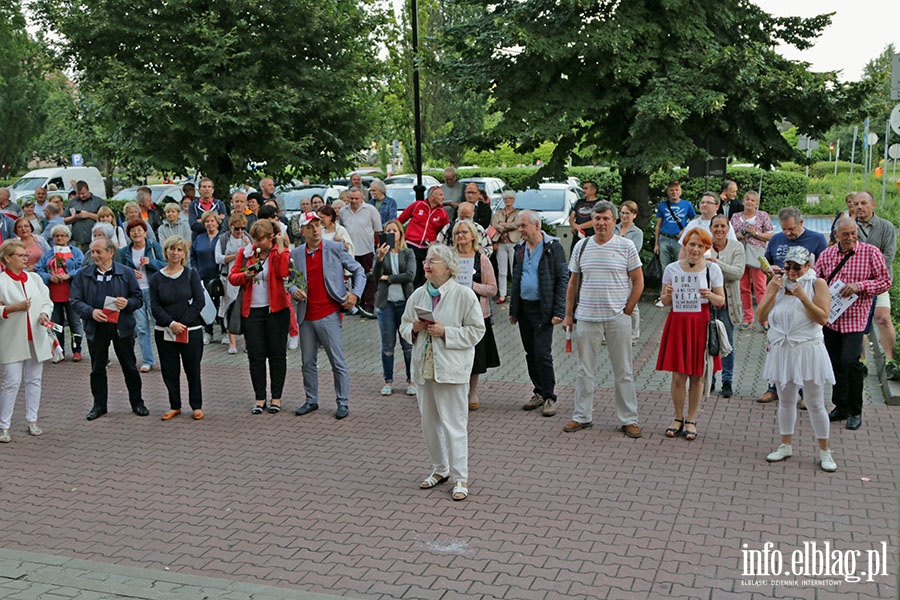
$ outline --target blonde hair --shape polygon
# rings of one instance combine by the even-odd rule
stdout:
[[[455,233],[460,226],[464,226],[468,228],[473,238],[472,245],[473,250],[478,251],[480,247],[481,236],[474,222],[474,221],[466,219],[457,222],[451,233],[453,237],[453,246],[456,247],[455,238]]]
[[[383,230],[386,231],[388,225],[395,224],[399,230],[399,235],[397,235],[397,239],[395,240],[396,246],[398,250],[404,250],[408,247],[405,241],[405,235],[404,231],[403,226],[398,220],[393,219],[384,224]]]
[[[181,264],[183,266],[187,265],[189,258],[189,244],[181,235],[173,235],[166,239],[163,246],[163,255],[168,261],[167,253],[168,249],[174,246],[180,246],[184,252]]]
[[[112,218],[112,219],[115,224],[116,217],[113,211],[107,206],[104,206],[99,208],[97,212],[98,220],[104,217],[108,217]]]

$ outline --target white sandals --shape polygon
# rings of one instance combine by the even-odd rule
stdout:
[[[457,481],[453,487],[452,496],[453,500],[460,501],[466,499],[468,495],[468,492],[466,482],[461,481]]]
[[[436,473],[432,473],[431,475],[420,483],[420,489],[430,489],[436,486],[449,480],[449,474],[444,475]]]

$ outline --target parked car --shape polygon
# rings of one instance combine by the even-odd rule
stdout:
[[[165,184],[156,184],[147,186],[135,186],[124,189],[112,197],[110,201],[136,202],[137,191],[138,187],[150,187],[153,203],[162,209],[166,203],[173,202],[180,205],[183,195],[181,185]]]
[[[394,184],[415,184],[417,181],[417,174],[400,174],[387,177],[384,181],[385,185]],[[427,187],[440,186],[441,182],[433,176],[423,174],[422,179],[423,184]]]
[[[533,210],[541,213],[544,221],[551,225],[562,225],[568,223],[568,218],[574,204],[584,197],[582,189],[578,186],[567,183],[540,183],[538,189],[533,189],[517,192],[514,207],[521,210]]]
[[[284,216],[289,220],[294,215],[300,212],[300,203],[303,198],[309,198],[317,194],[323,197],[326,204],[331,204],[337,199],[341,191],[346,188],[343,186],[331,186],[324,184],[310,184],[312,185],[299,187],[285,191],[280,194],[285,199],[285,212]]]
[[[103,199],[107,197],[103,178],[99,171],[96,167],[54,167],[34,170],[29,172],[9,187],[11,198],[14,202],[21,196],[32,193],[39,187],[47,189],[50,184],[55,185],[58,190],[69,190],[72,186],[71,181],[85,181],[93,194]]]
[[[490,202],[493,206],[497,206],[502,200],[502,192],[509,188],[506,183],[501,179],[493,177],[472,177],[459,180],[464,187],[470,183],[474,183],[478,186],[479,190],[483,190],[487,192]]]

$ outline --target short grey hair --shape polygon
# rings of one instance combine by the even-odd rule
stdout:
[[[503,191],[502,196],[503,199],[510,197],[515,198],[517,193],[513,190],[508,189]]]
[[[59,206],[58,206],[53,202],[48,201],[44,207],[44,212],[45,216],[49,215],[52,219],[52,217],[61,214],[61,210]]]
[[[855,220],[849,217],[843,216],[836,220],[834,224],[833,231],[837,232],[841,229],[848,226],[852,226],[853,229],[859,229]]]
[[[803,219],[802,215],[799,209],[793,206],[790,206],[783,208],[779,211],[778,216],[779,222],[785,221],[792,218],[798,223]]]
[[[543,220],[541,215],[539,212],[531,210],[524,210],[519,212],[519,218],[526,218],[530,223],[535,224],[540,224]]]
[[[611,212],[612,216],[614,220],[618,219],[618,210],[616,206],[611,202],[604,200],[602,200],[595,203],[592,210],[592,215],[607,212]]]
[[[182,211],[182,206],[179,204],[174,202],[170,202],[165,204],[163,213],[173,210],[179,213],[183,212]]]
[[[358,191],[361,195],[362,193],[362,188],[355,186],[351,186],[353,187],[348,188],[347,193],[348,191],[348,195],[353,193]]]
[[[98,222],[92,228],[91,232],[92,238],[95,233],[99,231],[101,235],[111,240],[116,234],[114,226],[110,223],[106,223]]]
[[[429,246],[426,257],[435,255],[449,267],[452,279],[458,277],[460,270],[459,258],[454,249],[444,244],[436,243]]]
[[[379,179],[373,179],[368,187],[371,189],[376,189],[383,193],[386,193],[386,187],[384,183]]]
[[[58,224],[51,228],[50,232],[52,236],[58,233],[64,233],[71,238],[71,230],[67,225],[63,224]]]
[[[135,202],[131,201],[124,203],[122,210],[123,214],[127,213],[129,209],[133,208],[138,210],[140,213],[140,206]]]

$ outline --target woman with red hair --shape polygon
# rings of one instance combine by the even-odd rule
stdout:
[[[712,238],[708,232],[698,227],[691,230],[684,236],[684,258],[667,265],[663,275],[661,300],[664,305],[673,307],[668,316],[663,330],[656,370],[672,372],[671,393],[675,416],[671,425],[665,432],[666,437],[675,437],[682,433],[687,440],[692,441],[698,436],[696,420],[704,387],[703,380],[706,357],[707,327],[712,317],[711,306],[722,307],[726,302],[723,273],[718,265],[707,261],[704,256],[712,246]],[[684,408],[687,382],[689,382],[688,411],[685,419]],[[721,370],[721,359],[715,356],[714,371]]]

